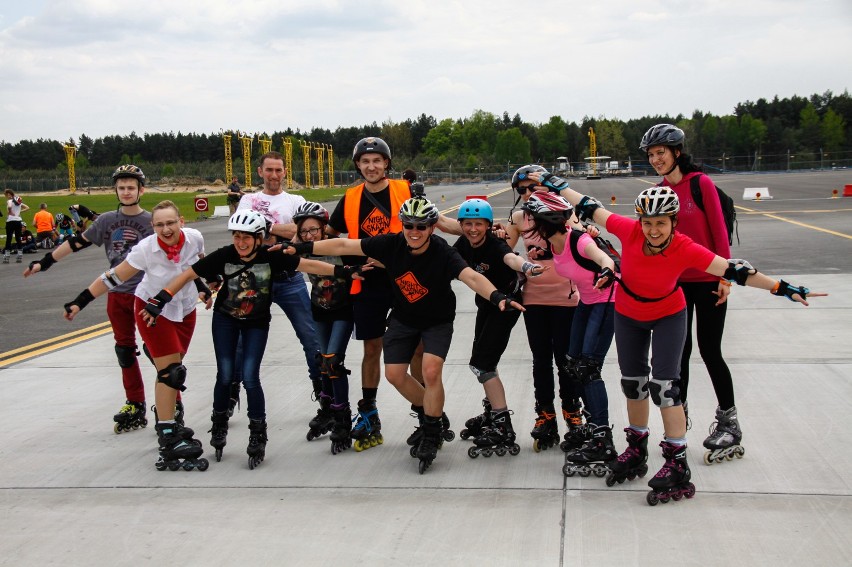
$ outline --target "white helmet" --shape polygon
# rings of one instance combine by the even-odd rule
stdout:
[[[643,190],[635,200],[635,210],[638,217],[675,216],[680,209],[678,196],[672,189],[666,186],[654,186],[647,189]]]
[[[228,224],[228,230],[235,231],[239,231],[251,234],[259,234],[263,239],[266,234],[267,224],[265,218],[258,212],[250,210],[239,210],[230,217]]]

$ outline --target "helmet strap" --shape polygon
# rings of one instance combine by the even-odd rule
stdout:
[[[650,241],[646,239],[646,242],[648,246],[652,251],[656,251],[660,253],[664,251],[671,243],[673,238],[674,232],[674,227],[672,227],[672,232],[665,242],[660,245],[653,245]]]

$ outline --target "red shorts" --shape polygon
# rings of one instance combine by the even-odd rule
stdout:
[[[182,322],[175,322],[163,317],[158,317],[155,326],[149,327],[139,314],[144,308],[146,303],[136,296],[134,309],[137,327],[144,342],[153,358],[157,358],[178,353],[184,356],[188,350],[196,323],[196,311],[194,310],[187,315]]]

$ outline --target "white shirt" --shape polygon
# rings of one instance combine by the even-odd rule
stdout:
[[[184,227],[182,231],[185,236],[185,241],[180,253],[180,260],[176,263],[168,259],[166,253],[159,245],[156,234],[143,239],[133,247],[125,259],[133,267],[146,273],[136,288],[135,295],[146,302],[164,288],[176,277],[200,259],[204,253],[204,242],[202,234],[196,229]],[[165,305],[160,315],[174,322],[180,322],[195,309],[198,302],[198,293],[193,283],[185,285],[181,290],[171,290],[174,294],[172,301]]]
[[[15,203],[13,199],[8,199],[7,202],[8,215],[7,220],[10,221],[22,221],[21,213],[22,205]]]
[[[288,224],[293,222],[292,219],[293,215],[300,205],[307,201],[304,197],[290,194],[285,191],[276,195],[269,195],[262,192],[247,194],[242,197],[238,206],[238,210],[245,209],[253,210],[262,214],[268,222],[279,224]]]

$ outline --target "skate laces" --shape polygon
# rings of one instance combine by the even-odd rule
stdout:
[[[557,417],[555,413],[549,413],[545,411],[541,411],[541,412],[535,422],[535,427],[541,427],[545,422],[553,420]]]
[[[131,414],[136,413],[136,407],[129,403],[127,403],[123,405],[119,411],[119,413],[126,413]]]
[[[355,424],[353,428],[354,432],[355,431],[363,429],[368,433],[372,433],[373,426],[369,419],[373,415],[377,414],[377,410],[373,409],[368,412],[363,412],[359,411],[357,416],[355,416],[352,420]]]
[[[563,409],[563,416],[566,422],[573,427],[578,427],[583,425],[583,410],[578,410],[571,412],[567,411]]]

